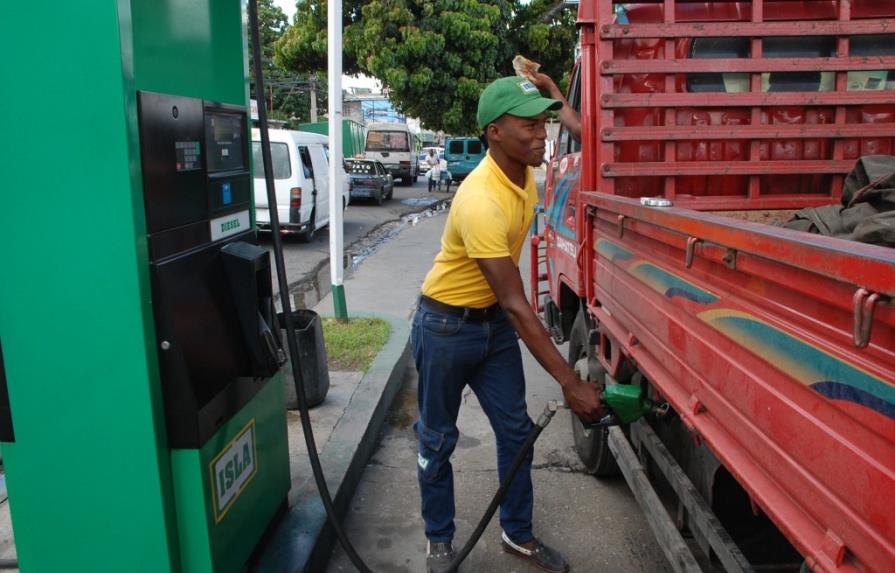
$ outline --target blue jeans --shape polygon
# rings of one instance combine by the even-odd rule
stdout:
[[[418,474],[426,536],[432,542],[451,541],[455,532],[454,520],[455,508],[453,476],[450,458],[456,446],[459,434],[456,424],[464,386],[471,386],[496,435],[498,472],[501,481],[534,425],[527,413],[521,352],[515,331],[502,311],[491,320],[476,322],[456,316],[434,312],[421,302],[414,319],[411,339],[419,380],[418,394],[420,419],[415,426],[419,439]],[[532,540],[533,493],[530,470],[533,453],[529,452],[527,459],[515,477],[500,510],[500,524],[513,543],[522,544]]]

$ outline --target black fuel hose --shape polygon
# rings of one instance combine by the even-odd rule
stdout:
[[[323,474],[312,429],[301,369],[297,342],[295,336],[285,268],[273,176],[265,97],[261,95],[257,99],[257,105],[262,156],[269,209],[270,224],[280,300],[285,321],[286,334],[301,422],[313,475],[329,521],[340,543],[354,566],[362,573],[373,573],[360,557],[338,520],[331,496]],[[548,406],[525,441],[489,506],[472,535],[445,572],[450,573],[454,572],[476,544],[505,496],[509,486],[541,432],[555,413],[555,409]],[[256,0],[250,0],[248,4],[249,23],[252,34],[252,52],[256,94],[265,94],[261,58],[259,26]]]

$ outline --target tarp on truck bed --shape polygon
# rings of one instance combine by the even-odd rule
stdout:
[[[783,227],[888,247],[895,247],[895,156],[875,155],[862,157],[847,177],[843,186],[841,204],[802,209]]]

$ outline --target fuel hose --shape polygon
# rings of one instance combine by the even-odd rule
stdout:
[[[262,156],[269,209],[271,233],[280,300],[285,323],[288,349],[291,360],[296,394],[299,408],[301,423],[312,471],[328,520],[345,552],[356,569],[362,573],[373,573],[359,555],[339,522],[320,462],[311,424],[307,399],[305,392],[297,342],[293,328],[292,309],[288,294],[288,287],[276,201],[265,100],[263,96],[257,98],[257,106]],[[454,573],[478,541],[505,496],[512,481],[540,434],[555,414],[555,403],[551,404],[545,410],[526,439],[472,535],[444,573]],[[256,94],[265,94],[261,55],[257,0],[250,0],[248,6],[252,43],[253,70]]]

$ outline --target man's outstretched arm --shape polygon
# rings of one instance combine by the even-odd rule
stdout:
[[[548,75],[541,73],[534,73],[531,79],[537,88],[542,91],[546,91],[549,96],[562,102],[563,106],[559,111],[559,118],[561,122],[569,131],[572,137],[577,141],[581,141],[581,123],[579,113],[574,110],[556,84]]]
[[[518,269],[510,257],[476,259],[478,265],[511,323],[529,350],[541,365],[561,386],[567,405],[585,422],[596,422],[600,416],[600,400],[596,387],[581,380],[555,347],[549,335],[531,308],[525,296],[520,274]]]

